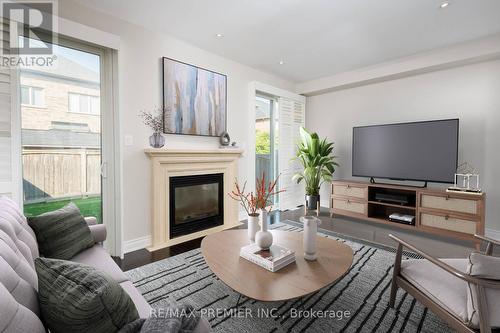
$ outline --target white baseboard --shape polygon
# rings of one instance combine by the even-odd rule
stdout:
[[[152,240],[150,235],[142,237],[126,241],[123,242],[123,252],[126,253],[132,252],[138,250],[146,248],[152,245]]]
[[[485,235],[488,237],[492,238],[496,240],[500,240],[500,231],[498,230],[486,228],[485,231]]]

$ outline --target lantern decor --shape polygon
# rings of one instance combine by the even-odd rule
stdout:
[[[465,162],[458,166],[457,171],[455,174],[455,178],[454,185],[446,190],[455,192],[457,191],[461,192],[476,193],[482,193],[480,186],[479,179],[479,174],[477,174],[476,169],[469,164],[470,163]]]

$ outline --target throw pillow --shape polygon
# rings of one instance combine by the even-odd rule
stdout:
[[[42,214],[38,216],[28,218],[29,226],[34,230],[37,240],[39,246],[39,250],[42,255],[49,258],[62,259],[66,260],[70,259],[80,252],[94,245],[94,240],[89,228],[78,208],[73,202],[58,210]]]
[[[136,308],[130,297],[121,286],[110,277],[95,268],[74,262],[44,258],[36,258],[35,263],[39,284],[38,295],[41,315],[47,327],[54,333],[81,333],[91,332],[95,333],[106,332],[117,332],[125,325],[139,318]]]
[[[475,277],[500,281],[500,258],[486,255],[476,252],[474,252],[469,255],[469,262],[467,270],[467,274]],[[498,309],[500,309],[500,289],[485,288],[486,302],[488,305],[488,314],[491,328],[496,328],[500,327],[500,318],[498,315]],[[468,283],[467,290],[467,307],[469,319],[469,325],[474,328],[479,328],[479,317],[478,308],[479,300],[477,290],[473,284]]]

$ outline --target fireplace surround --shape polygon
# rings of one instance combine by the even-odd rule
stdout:
[[[232,190],[232,185],[238,176],[238,163],[243,151],[239,149],[229,149],[187,150],[160,148],[162,149],[145,149],[145,153],[150,158],[152,174],[151,181],[152,185],[151,216],[151,245],[146,249],[153,251],[166,247],[203,237],[209,234],[240,226],[238,202],[230,199],[227,194]],[[170,186],[171,180],[177,177],[211,175],[222,174],[222,183],[218,190],[222,189],[222,207],[218,213],[222,212],[222,224],[209,226],[200,230],[189,230],[189,233],[171,233],[171,209]]]

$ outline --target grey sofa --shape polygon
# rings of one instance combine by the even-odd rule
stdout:
[[[35,235],[27,223],[26,219],[12,200],[6,197],[0,197],[0,332],[46,332],[39,317],[39,312],[37,292],[38,286],[37,277],[34,266],[34,259],[40,256]],[[101,245],[106,238],[106,229],[104,225],[98,225],[95,218],[85,218],[96,243],[93,247],[78,254],[70,260],[92,266],[105,272],[121,285],[123,289],[127,292],[135,304],[141,318],[149,317],[151,307]],[[210,332],[210,326],[206,320],[202,318],[198,325],[196,332]]]

